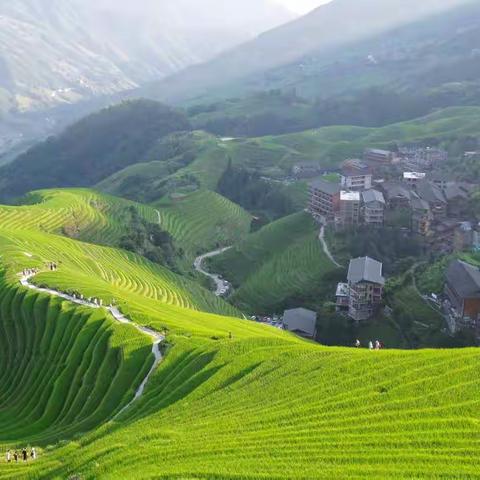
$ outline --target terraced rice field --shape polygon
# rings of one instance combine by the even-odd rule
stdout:
[[[255,313],[271,313],[276,310],[288,299],[296,296],[305,295],[317,289],[324,275],[336,268],[325,255],[318,239],[318,227],[307,213],[302,212],[285,218],[268,225],[245,239],[228,252],[212,260],[212,268],[218,271],[235,284],[236,290],[230,301],[242,309]]]
[[[161,227],[170,233],[178,244],[191,256],[195,256],[222,246],[228,246],[236,242],[249,233],[252,219],[251,215],[239,206],[220,195],[214,192],[206,190],[197,192],[186,197],[174,200],[167,206],[159,204]]]
[[[123,233],[125,212],[128,207],[134,206],[142,217],[153,223],[159,221],[154,208],[102,194],[86,189],[66,189],[64,190],[44,190],[35,192],[26,196],[22,206],[0,206],[0,228],[7,230],[33,230],[51,233],[64,233],[72,237],[95,243],[114,244]]]
[[[202,479],[207,480],[310,479],[480,479],[480,379],[479,374],[480,355],[478,349],[372,352],[360,349],[326,348],[274,329],[243,320],[202,311],[235,312],[232,308],[196,285],[137,256],[58,235],[61,215],[46,229],[40,229],[35,221],[16,223],[9,214],[8,221],[0,219],[0,450],[35,445],[40,457],[33,463],[7,464],[0,460],[0,479]],[[131,326],[114,323],[102,310],[91,310],[20,287],[16,273],[27,267],[43,267],[46,261],[58,261],[59,272],[42,273],[34,280],[55,288],[100,297],[107,301],[114,296],[122,311],[138,324],[149,325],[159,331],[167,329],[166,357],[149,380],[144,395],[114,420],[115,414],[130,401],[137,386],[152,364],[151,340]],[[288,245],[281,255],[266,259],[262,269],[275,262],[300,261],[300,253],[308,251],[303,241],[296,254]],[[18,208],[23,218],[35,218],[27,210],[36,206]],[[303,255],[311,260],[312,252]]]

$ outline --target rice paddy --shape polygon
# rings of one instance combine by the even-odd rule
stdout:
[[[73,191],[50,194],[43,204],[0,208],[0,451],[31,445],[38,449],[37,461],[10,465],[0,460],[0,479],[229,479],[234,480],[281,479],[480,479],[480,438],[479,353],[477,349],[370,352],[362,349],[326,348],[274,329],[238,318],[239,312],[196,284],[138,256],[62,235],[62,227],[76,203]],[[115,323],[102,309],[93,311],[20,287],[16,273],[28,267],[43,268],[46,261],[57,261],[59,272],[43,272],[34,281],[61,290],[112,300],[135,322],[168,333],[164,359],[147,384],[144,395],[119,417],[114,416],[128,403],[152,362],[151,340],[132,327]],[[308,227],[293,247],[277,246],[281,257],[266,255],[268,240],[257,258],[261,270],[279,272],[305,257],[305,264],[321,257],[308,244]],[[99,216],[85,213],[84,231],[94,239],[96,230],[115,236],[114,205],[101,222]],[[245,278],[259,274],[250,266],[244,269]]]
[[[322,281],[322,276],[336,269],[323,252],[318,237],[318,227],[307,213],[301,212],[272,223],[251,235],[224,254],[212,260],[213,268],[234,283],[236,290],[231,299],[232,303],[252,313],[271,313],[280,309],[289,299],[306,295],[317,290]]]
[[[158,206],[160,214],[160,221],[161,227],[170,233],[178,244],[192,257],[219,247],[230,246],[249,234],[252,216],[241,207],[215,192],[204,190],[170,201],[169,204],[161,203]]]

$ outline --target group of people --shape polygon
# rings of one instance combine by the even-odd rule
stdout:
[[[52,271],[57,271],[58,267],[57,263],[53,262],[48,262],[46,265],[49,270]]]
[[[16,464],[21,458],[24,462],[27,462],[29,457],[34,461],[37,457],[36,449],[35,448],[31,448],[30,453],[28,453],[27,448],[23,448],[20,454],[15,450],[12,454],[11,450],[8,450],[6,454],[6,459],[7,463],[11,463],[13,460]]]
[[[369,350],[381,350],[385,348],[384,342],[377,340],[375,342],[371,341],[369,341],[368,346]],[[361,348],[362,345],[360,340],[358,338],[355,343],[355,347],[357,348]]]
[[[35,268],[32,268],[28,269],[24,269],[22,272],[23,276],[26,277],[32,276],[37,274],[39,273],[39,269]]]
[[[24,277],[32,276],[37,274],[41,271],[37,268],[27,268],[29,269],[24,269],[22,272]],[[49,262],[45,264],[45,267],[50,271],[57,271],[59,265],[55,262]]]

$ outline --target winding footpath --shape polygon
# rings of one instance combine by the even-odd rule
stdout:
[[[208,272],[203,266],[205,260],[219,255],[233,248],[230,246],[228,247],[221,248],[214,251],[203,254],[196,258],[194,262],[194,267],[196,271],[214,281],[215,285],[215,295],[218,297],[225,293],[225,281],[219,275]],[[162,219],[161,212],[157,209],[155,209],[158,219],[158,223],[161,227],[162,223]]]
[[[204,269],[203,264],[206,259],[215,257],[231,249],[233,247],[225,247],[202,255],[196,258],[194,262],[194,266],[195,270],[211,279],[215,282],[216,287],[215,296],[222,296],[222,291],[225,287],[225,282],[219,275],[210,273]]]
[[[320,231],[319,237],[320,243],[321,241],[322,248],[327,257],[330,259],[333,264],[339,268],[343,268],[343,266],[337,262],[331,253],[325,239],[325,227],[323,224]]]
[[[152,352],[154,356],[154,362],[152,366],[135,393],[134,398],[116,414],[113,418],[117,418],[122,413],[126,410],[143,395],[146,386],[151,376],[163,359],[160,349],[160,345],[166,338],[159,333],[146,327],[143,327],[133,322],[121,313],[117,307],[109,305],[106,309],[118,323],[127,325],[131,325],[136,328],[140,332],[149,336],[153,339]],[[93,309],[105,308],[96,303],[69,295],[52,289],[38,287],[29,281],[37,274],[35,273],[20,274],[20,281],[21,285],[32,290],[48,294],[52,296],[58,297],[76,304]]]

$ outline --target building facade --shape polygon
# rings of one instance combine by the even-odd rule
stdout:
[[[389,164],[393,162],[395,158],[395,154],[390,151],[379,149],[367,149],[364,153],[364,160],[368,162],[372,162],[385,164]]]
[[[354,191],[341,191],[340,196],[339,209],[335,217],[335,223],[337,227],[344,228],[350,226],[358,225],[360,221],[361,201],[361,197],[360,192]]]
[[[370,167],[361,161],[356,159],[352,160],[348,160],[343,163],[341,181],[341,186],[344,190],[359,191],[367,190],[372,188],[373,175]]]
[[[351,260],[348,271],[349,305],[348,313],[351,318],[358,322],[367,320],[373,316],[381,304],[383,295],[385,280],[382,274],[383,267],[382,263],[368,257],[363,257]]]
[[[340,203],[340,195],[341,189],[339,185],[322,180],[313,181],[310,187],[310,198],[308,210],[316,220],[322,223],[329,223],[335,221],[335,212],[338,211]]]
[[[374,190],[369,190],[362,192],[362,213],[364,224],[380,227],[384,225],[386,203],[383,195],[381,192]]]
[[[456,322],[458,328],[472,328],[478,332],[480,329],[480,272],[479,268],[459,260],[455,260],[450,263],[446,273],[445,292],[455,316]]]

